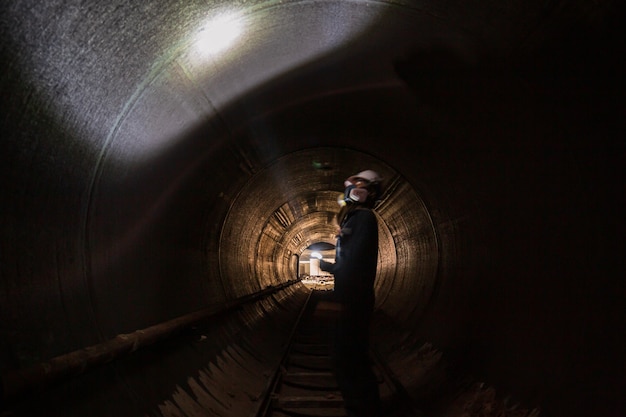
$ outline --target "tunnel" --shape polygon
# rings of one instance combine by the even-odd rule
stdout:
[[[547,416],[626,416],[624,244],[624,14],[619,1],[486,2],[390,0],[95,1],[28,0],[1,4],[2,70],[0,361],[3,416],[251,416],[294,316],[307,290],[300,281],[297,263],[307,246],[335,243],[337,200],[346,177],[367,168],[378,171],[384,179],[384,195],[376,209],[380,235],[376,298],[377,320],[372,336],[400,381],[420,405],[436,404],[452,378],[471,378],[504,402]],[[446,363],[425,377],[417,362],[427,348]],[[493,416],[483,409],[462,415]]]

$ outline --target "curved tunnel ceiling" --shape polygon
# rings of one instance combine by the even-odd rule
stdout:
[[[599,415],[622,407],[623,376],[619,372],[624,345],[615,329],[623,329],[623,295],[620,211],[623,156],[623,32],[619,2],[484,3],[387,1],[187,2],[158,1],[147,4],[19,1],[1,6],[3,119],[2,162],[2,286],[0,304],[2,370],[17,368],[211,306],[226,305],[229,300],[293,278],[293,258],[314,242],[333,243],[336,197],[345,176],[366,168],[379,169],[388,189],[378,209],[381,234],[377,306],[418,338],[434,342],[467,369],[530,402],[542,402],[555,414]],[[220,49],[206,40],[216,37],[232,41]],[[228,32],[216,32],[225,21]]]

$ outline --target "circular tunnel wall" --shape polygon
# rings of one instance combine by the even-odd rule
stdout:
[[[300,256],[307,247],[318,242],[335,243],[338,226],[335,218],[339,211],[338,196],[342,195],[343,182],[351,175],[365,169],[374,169],[383,177],[384,197],[375,209],[379,219],[379,264],[376,282],[378,307],[401,320],[418,317],[428,303],[437,278],[438,262],[438,250],[435,232],[429,213],[420,197],[401,176],[385,163],[367,154],[343,148],[314,148],[285,155],[251,178],[234,200],[222,228],[219,247],[220,277],[232,295],[239,296],[287,281],[297,274],[292,261],[293,254]],[[397,302],[398,298],[411,299],[410,303]],[[239,277],[252,277],[245,281]],[[248,285],[237,289],[238,285]]]
[[[0,346],[1,371],[17,369],[206,307],[215,307],[293,276],[291,256],[306,247],[308,231],[318,240],[330,239],[335,197],[345,177],[375,162],[388,180],[388,197],[379,208],[382,236],[378,305],[412,335],[440,347],[459,366],[529,404],[541,404],[548,415],[623,415],[623,257],[623,54],[624,40],[619,3],[578,1],[537,5],[335,1],[249,2],[242,5],[163,1],[142,5],[20,1],[2,5],[2,160]],[[219,54],[205,43],[219,14],[241,30]],[[311,163],[328,159],[334,170],[314,170]]]

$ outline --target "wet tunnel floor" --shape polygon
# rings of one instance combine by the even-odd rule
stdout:
[[[331,359],[332,349],[330,341],[334,332],[334,318],[336,311],[330,296],[330,292],[313,290],[294,331],[289,347],[277,373],[277,380],[269,398],[269,407],[263,417],[312,416],[322,416],[341,417],[346,416],[343,400],[332,371]],[[371,364],[377,379],[380,394],[385,406],[384,416],[419,416],[418,410],[411,410],[410,399],[397,391],[383,364],[375,360],[377,356],[372,352]]]
[[[275,417],[298,416],[344,416],[343,402],[330,368],[329,343],[334,313],[328,302],[331,291],[311,291],[303,287],[294,286],[232,312],[188,329],[178,335],[40,392],[0,412],[1,417],[49,416],[194,417],[217,416],[260,416]],[[538,417],[540,411],[527,409],[504,399],[494,388],[465,376],[459,376],[434,347],[403,332],[389,317],[377,311],[372,326],[372,364],[378,379],[384,417]]]
[[[529,410],[503,398],[494,388],[459,373],[444,359],[443,354],[429,344],[414,340],[395,326],[391,320],[378,312],[372,326],[371,364],[378,381],[382,405],[382,417],[539,417],[539,409]],[[347,415],[343,407],[343,400],[332,372],[330,360],[331,349],[330,342],[333,332],[334,311],[331,302],[331,292],[313,290],[299,322],[294,329],[293,336],[277,372],[277,378],[272,390],[268,391],[268,408],[262,417],[310,417],[319,416],[342,417]]]
[[[379,363],[387,368],[387,373],[393,379],[404,399],[398,405],[397,396],[383,401],[384,410],[394,417],[415,415],[404,413],[405,404],[410,404],[411,410],[415,410],[419,416],[428,417],[540,417],[540,409],[523,406],[509,396],[497,391],[495,387],[483,382],[464,372],[450,362],[444,354],[430,343],[419,339],[398,326],[391,319],[378,310],[373,317],[372,336],[373,353],[379,357]]]

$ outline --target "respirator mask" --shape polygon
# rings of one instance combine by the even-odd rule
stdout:
[[[347,180],[344,184],[346,188],[344,192],[344,201],[348,202],[349,201],[358,203],[362,203],[366,201],[369,194],[369,191],[365,188],[359,188],[354,184],[348,181]]]
[[[380,187],[381,177],[374,171],[370,170],[366,170],[350,177],[344,182],[345,189],[343,195],[338,198],[339,204],[343,206],[347,203],[365,203],[371,196],[371,192],[375,193],[374,199],[380,197]]]

